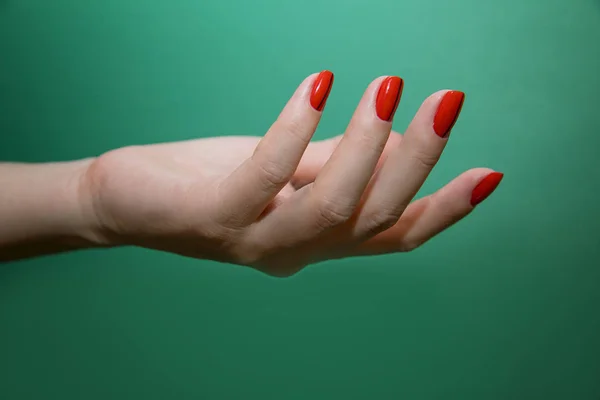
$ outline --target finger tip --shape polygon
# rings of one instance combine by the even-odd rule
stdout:
[[[489,197],[497,188],[505,175],[502,172],[494,171],[484,176],[482,180],[481,178],[473,189],[471,193],[471,198],[470,200],[471,206],[475,207]]]

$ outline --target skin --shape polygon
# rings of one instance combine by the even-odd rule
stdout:
[[[218,137],[188,141],[120,148],[92,159],[46,164],[0,164],[0,260],[7,261],[85,248],[135,246],[160,250],[200,259],[206,259],[248,266],[273,276],[290,276],[307,266],[331,259],[402,252],[414,250],[473,211],[469,198],[475,186],[493,170],[477,167],[465,172],[432,195],[412,201],[441,155],[449,138],[440,138],[433,130],[433,119],[439,103],[446,91],[437,92],[426,99],[403,135],[391,131],[392,123],[378,118],[375,111],[375,100],[382,76],[368,86],[344,134],[325,141],[311,141],[322,114],[310,106],[310,92],[316,73],[304,80],[264,137]]]

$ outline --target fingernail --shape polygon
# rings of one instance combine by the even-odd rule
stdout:
[[[322,111],[324,107],[331,90],[332,85],[334,80],[334,76],[332,72],[327,70],[323,70],[317,77],[314,82],[310,99],[310,103],[313,108],[318,111]]]
[[[444,96],[441,101],[435,114],[433,127],[436,134],[443,138],[448,136],[456,121],[459,115],[464,102],[465,94],[460,91],[449,91]]]
[[[488,197],[496,188],[499,184],[503,177],[503,173],[497,172],[493,172],[488,175],[473,189],[471,199],[471,205],[476,206]]]
[[[379,118],[385,121],[391,121],[395,113],[399,103],[403,88],[403,80],[395,75],[384,79],[381,84],[379,90],[376,100],[376,113]]]

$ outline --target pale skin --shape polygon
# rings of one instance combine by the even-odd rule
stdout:
[[[415,196],[440,157],[450,137],[442,138],[433,133],[432,121],[445,90],[434,93],[425,100],[403,135],[392,131],[392,123],[377,117],[374,103],[382,77],[375,79],[367,88],[344,134],[325,141],[310,141],[323,113],[310,106],[309,97],[316,73],[302,82],[269,130],[263,137],[228,136],[116,149],[96,158],[60,163],[36,164],[2,163],[0,170],[0,261],[11,261],[78,249],[135,246],[160,250],[190,257],[248,266],[273,276],[290,276],[309,265],[338,258],[406,252],[415,249],[471,213],[475,209],[470,200],[474,188],[493,171],[485,167],[468,170],[431,195],[415,200]]]

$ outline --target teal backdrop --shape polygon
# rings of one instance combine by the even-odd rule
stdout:
[[[0,398],[8,399],[600,399],[600,216],[598,210],[600,129],[600,0],[507,0],[500,2],[473,0],[301,0],[291,1],[201,0],[0,0],[0,160],[35,162],[65,160],[97,155],[120,146],[232,134],[263,135],[301,79],[326,67],[336,73],[336,82],[316,138],[327,138],[343,131],[366,85],[379,75],[398,74],[407,82],[394,127],[402,132],[425,97],[442,88],[460,89],[468,93],[465,107],[444,155],[419,195],[429,194],[469,167],[487,166],[506,173],[501,186],[474,214],[413,253],[327,262],[287,279],[274,279],[248,269],[133,248],[70,253],[0,266]]]

